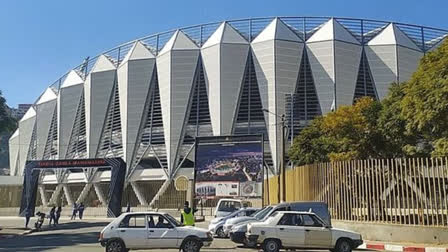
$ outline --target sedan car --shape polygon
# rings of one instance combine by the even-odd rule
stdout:
[[[210,246],[213,240],[211,233],[204,229],[191,226],[185,226],[168,214],[157,212],[135,212],[131,213],[124,213],[110,223],[101,231],[99,241],[103,247],[106,247],[106,252],[122,252],[134,249],[166,249],[171,248],[180,249],[186,252],[197,252],[204,246]]]
[[[224,231],[223,227],[227,220],[229,220],[233,218],[245,216],[249,216],[256,212],[259,209],[255,208],[244,208],[224,217],[218,217],[212,220],[211,221],[209,225],[209,231],[213,234],[220,238],[225,238],[228,236],[227,235]]]
[[[281,248],[292,249],[298,248],[313,249],[328,249],[335,252],[350,252],[363,243],[361,235],[357,233],[340,229],[334,228],[327,224],[318,216],[311,212],[285,211],[280,211],[275,213],[263,222],[252,223],[247,225],[246,239],[262,246],[263,250],[267,252],[278,252]]]

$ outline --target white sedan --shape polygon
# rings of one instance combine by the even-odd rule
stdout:
[[[124,213],[110,223],[101,231],[99,241],[103,247],[106,247],[106,252],[124,252],[133,249],[166,249],[173,248],[180,249],[185,252],[198,252],[202,246],[210,246],[213,240],[211,233],[205,229],[189,226],[185,226],[168,214],[157,212],[135,212],[131,213]]]
[[[274,214],[263,222],[254,223],[248,224],[248,228],[246,234],[246,238],[250,241],[262,245],[263,250],[269,252],[277,252],[282,248],[329,249],[334,252],[350,252],[363,243],[362,238],[360,234],[349,231],[333,228],[327,225],[316,215],[310,212],[284,211],[279,211]]]

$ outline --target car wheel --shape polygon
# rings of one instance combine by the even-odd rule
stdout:
[[[271,239],[270,239],[263,241],[263,251],[268,252],[278,252],[280,249],[280,245],[279,241]]]
[[[182,247],[182,251],[185,252],[199,252],[201,247],[201,243],[198,240],[194,239],[188,239],[183,243]]]
[[[128,251],[125,246],[123,242],[119,240],[111,240],[113,241],[108,242],[106,246],[106,252],[124,252]]]
[[[217,229],[216,234],[219,238],[226,238],[226,235],[223,229],[223,227],[221,227]]]
[[[351,243],[350,241],[346,239],[342,239],[337,242],[335,249],[336,252],[352,252],[352,248]]]

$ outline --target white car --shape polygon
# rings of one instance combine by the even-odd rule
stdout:
[[[239,217],[246,216],[250,216],[258,210],[257,208],[243,208],[224,217],[218,217],[210,221],[209,227],[208,228],[210,232],[220,238],[225,238],[228,236],[227,235],[224,231],[223,227],[227,220],[228,220]]]
[[[363,243],[362,238],[360,234],[349,231],[333,228],[327,224],[315,214],[310,212],[286,211],[280,211],[275,213],[263,222],[252,223],[247,225],[246,238],[250,241],[262,245],[263,250],[267,252],[277,252],[282,248],[293,249],[297,248],[316,249],[328,249],[335,252],[350,252]]]
[[[99,241],[103,247],[106,247],[106,252],[122,252],[134,249],[168,249],[170,248],[181,249],[186,252],[196,252],[200,250],[202,246],[210,246],[213,240],[212,234],[205,229],[189,226],[185,226],[168,214],[159,212],[133,212],[131,213],[124,213],[110,223],[101,231]]]
[[[220,199],[216,207],[215,212],[215,217],[223,217],[229,215],[234,212],[242,208],[250,207],[252,206],[251,202],[243,200],[237,199]]]

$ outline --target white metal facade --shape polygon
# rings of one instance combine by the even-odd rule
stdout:
[[[300,98],[298,110],[304,114],[300,128],[315,116],[327,113],[341,105],[353,103],[356,98],[367,95],[380,99],[385,97],[391,82],[408,80],[424,54],[438,46],[445,37],[447,32],[438,31],[442,35],[418,43],[402,25],[386,22],[364,21],[373,23],[361,33],[346,20],[335,18],[316,19],[310,29],[303,23],[303,30],[297,20],[289,17],[249,21],[250,31],[241,25],[243,21],[232,21],[194,27],[195,31],[200,31],[200,36],[185,28],[128,43],[115,49],[94,58],[94,65],[85,64],[73,70],[45,91],[20,121],[19,127],[10,139],[10,159],[11,175],[22,175],[26,159],[62,159],[122,156],[128,166],[127,181],[173,178],[184,167],[192,167],[194,160],[194,137],[210,135],[253,134],[265,133],[266,164],[275,172],[280,165],[280,120],[276,115],[262,112],[263,107],[278,115],[286,113],[286,95],[297,93]],[[77,176],[71,175],[61,179],[67,182],[80,180]],[[107,174],[94,179],[107,179]],[[43,180],[51,184],[52,177]],[[56,184],[62,180],[54,178]]]

